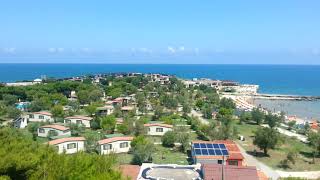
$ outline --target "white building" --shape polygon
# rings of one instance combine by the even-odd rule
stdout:
[[[24,118],[27,120],[27,124],[29,122],[54,122],[54,121],[53,117],[51,113],[46,111],[39,111],[41,112],[37,112],[29,113],[22,118]]]
[[[85,149],[84,142],[85,144],[85,138],[83,137],[70,137],[66,138],[56,139],[48,142],[49,145],[53,145],[56,146],[59,154],[62,153],[71,154],[76,153],[80,151],[84,151]]]
[[[147,128],[147,135],[158,136],[162,136],[168,131],[172,131],[173,127],[172,125],[166,124],[160,124],[156,123],[154,124],[144,124],[145,128]]]
[[[111,105],[106,105],[102,107],[98,107],[97,110],[97,114],[104,115],[109,115],[113,113],[114,109],[115,108]]]
[[[77,124],[81,124],[86,127],[89,128],[91,127],[90,123],[93,119],[92,117],[84,116],[69,116],[71,117],[67,117],[64,119],[64,123],[68,124],[72,123]]]
[[[54,136],[71,136],[71,132],[69,128],[61,125],[52,124],[54,125],[48,125],[42,126],[38,128],[38,136],[41,137],[48,137],[48,134],[49,136],[50,132],[52,132],[56,135]]]
[[[131,146],[130,144],[133,139],[133,137],[128,137],[122,136],[124,137],[114,137],[106,139],[105,139],[98,141],[100,154],[121,153],[126,153],[130,150]]]

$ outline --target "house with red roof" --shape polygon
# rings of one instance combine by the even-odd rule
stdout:
[[[130,150],[131,146],[131,142],[133,139],[133,137],[129,136],[122,136],[120,137],[113,137],[105,139],[98,141],[100,154],[120,153],[126,153]]]
[[[166,132],[174,130],[173,129],[173,125],[157,123],[152,123],[148,124],[144,124],[144,127],[147,128],[147,135],[156,136],[163,136]]]
[[[72,123],[77,124],[81,124],[86,127],[89,128],[91,127],[91,120],[92,122],[93,118],[88,116],[83,116],[77,115],[79,116],[71,116],[67,117],[64,119],[64,123],[68,124]]]
[[[70,128],[60,125],[56,124],[51,124],[53,125],[46,125],[39,127],[37,131],[38,131],[38,136],[41,137],[48,137],[48,135],[61,136],[71,136],[71,133]]]
[[[28,122],[54,122],[54,121],[53,117],[51,113],[47,111],[38,111],[40,112],[35,112],[29,113],[24,117],[27,121]]]
[[[62,138],[53,140],[48,142],[49,145],[53,145],[53,146],[57,147],[58,153],[62,153],[71,154],[86,150],[85,149],[85,138],[83,137],[65,137],[67,138]]]
[[[220,164],[236,166],[241,166],[243,165],[244,157],[241,153],[239,148],[235,142],[230,140],[217,140],[213,141],[193,141],[192,144],[192,157],[194,161],[194,163],[209,164]]]

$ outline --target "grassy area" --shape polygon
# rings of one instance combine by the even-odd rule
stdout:
[[[299,141],[299,140],[285,136],[283,136],[283,140],[281,144],[275,149],[268,152],[269,156],[264,156],[261,151],[257,147],[253,145],[253,136],[254,132],[258,129],[257,125],[242,124],[242,125],[237,124],[239,134],[245,136],[245,141],[238,141],[239,143],[249,154],[254,152],[255,149],[258,152],[257,157],[258,160],[275,169],[279,169],[289,171],[305,171],[320,170],[320,158],[316,158],[315,164],[312,164],[312,150],[310,146]],[[284,169],[279,166],[281,160],[286,159],[287,153],[294,150],[298,150],[298,155],[296,159],[296,164],[290,164],[290,168]]]
[[[180,152],[174,149],[168,148],[166,148],[160,145],[157,145],[155,146],[156,150],[152,157],[153,157],[153,163],[162,164],[174,164],[187,165],[188,163],[187,158],[188,160],[187,154]],[[116,155],[119,163],[122,164],[130,164],[132,160],[133,156],[132,154],[118,154]]]

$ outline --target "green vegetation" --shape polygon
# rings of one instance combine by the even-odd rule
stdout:
[[[2,128],[0,131],[0,154],[1,158],[0,163],[0,176],[6,176],[12,179],[87,179],[122,179],[120,172],[117,171],[115,165],[115,157],[111,156],[100,156],[95,154],[79,153],[72,156],[63,154],[59,155],[56,153],[55,149],[49,146],[33,141],[31,137],[25,136],[20,131],[9,128]]]

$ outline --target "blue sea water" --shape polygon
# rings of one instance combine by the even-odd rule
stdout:
[[[320,96],[320,66],[298,65],[190,65],[167,64],[163,65],[151,64],[0,64],[0,82],[12,82],[22,80],[31,80],[38,78],[42,75],[46,75],[48,77],[54,77],[58,78],[76,76],[90,74],[122,72],[162,73],[173,75],[183,78],[207,78],[225,80],[234,80],[243,83],[257,84],[261,86],[259,92],[264,93],[284,94],[307,95],[315,95]]]

